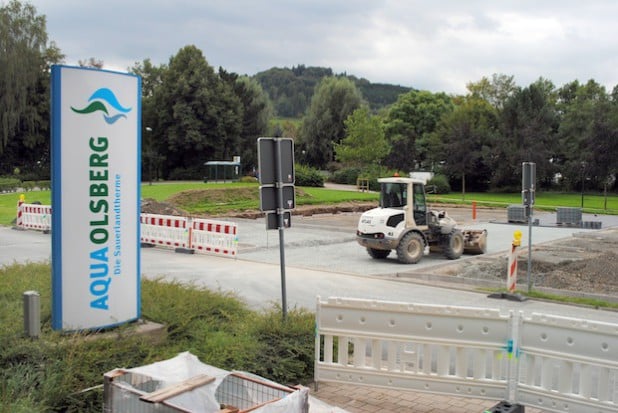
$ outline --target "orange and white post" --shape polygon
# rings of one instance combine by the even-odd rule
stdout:
[[[513,235],[512,247],[508,258],[507,281],[507,288],[510,293],[514,293],[516,289],[517,275],[517,248],[521,245],[522,231],[516,230]]]
[[[22,215],[23,213],[21,205],[25,203],[25,195],[21,194],[18,201],[17,206],[17,208],[16,227],[19,228],[23,225],[23,221]]]

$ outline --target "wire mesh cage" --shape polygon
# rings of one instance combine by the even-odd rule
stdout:
[[[223,405],[238,408],[240,413],[249,412],[265,404],[273,402],[284,398],[296,390],[278,384],[243,375],[238,373],[232,373],[226,376],[217,388],[215,394],[215,398]]]

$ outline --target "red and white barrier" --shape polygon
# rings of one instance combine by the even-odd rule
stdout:
[[[141,230],[141,242],[143,243],[172,248],[188,248],[189,234],[187,221],[186,217],[169,216],[153,214],[140,214]]]
[[[17,227],[25,229],[30,229],[42,231],[51,231],[52,213],[52,209],[50,205],[29,204],[21,203],[18,207],[18,217],[16,223]]]
[[[16,226],[19,228],[23,227],[22,226],[23,221],[22,216],[23,213],[21,207],[25,202],[25,195],[21,194],[19,198],[17,205],[17,209]]]
[[[191,229],[190,248],[199,253],[208,253],[227,256],[236,256],[238,244],[237,231],[237,225],[236,223],[194,218],[191,223]]]
[[[194,252],[236,257],[238,249],[238,228],[236,223],[203,219],[142,213],[140,216],[141,230],[140,242],[144,244],[175,249],[183,249]],[[20,198],[18,205],[16,225],[20,228],[47,231],[51,230],[51,220],[52,208],[48,205],[25,204]]]

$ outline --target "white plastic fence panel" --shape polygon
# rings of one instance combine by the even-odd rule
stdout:
[[[153,214],[140,214],[141,228],[141,242],[158,246],[174,248],[186,248],[189,240],[187,221],[185,217],[170,216]]]
[[[191,237],[191,248],[200,253],[206,253],[227,256],[236,256],[238,247],[237,228],[237,224],[232,222],[218,221],[205,219],[193,218],[191,226],[192,230]]]
[[[520,369],[517,390],[517,401],[526,405],[537,407],[546,411],[587,413],[618,412],[618,324],[612,324],[586,320],[539,314],[534,314],[522,318],[520,330],[521,337],[520,350]]]
[[[331,298],[322,302],[318,296],[317,307],[317,320],[315,378],[317,382],[322,381],[340,382],[498,400],[508,398],[512,342],[509,342],[512,322],[512,314],[501,314],[499,310],[426,305],[345,298]]]
[[[29,204],[25,204],[20,205],[21,213],[21,227],[27,229],[31,229],[43,231],[47,231],[51,230],[52,207],[49,205]]]

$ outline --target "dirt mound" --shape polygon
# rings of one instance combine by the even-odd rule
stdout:
[[[202,189],[183,191],[169,198],[169,203],[191,211],[193,216],[214,217],[229,217],[255,219],[263,217],[265,213],[259,210],[260,195],[258,187],[242,187],[231,190],[227,188]],[[320,214],[334,214],[346,212],[362,212],[376,206],[376,202],[358,202],[353,201],[329,205],[298,205],[292,211],[292,215],[310,216]],[[211,211],[213,205],[222,207],[220,213],[214,208],[214,212],[207,213],[199,211],[199,204],[209,204]],[[299,188],[295,188],[295,194],[297,199],[301,197],[306,200],[312,196]],[[255,204],[257,208],[246,208],[247,202]]]
[[[569,239],[540,245],[532,248],[531,278],[535,286],[556,289],[607,295],[618,295],[618,235],[618,229],[609,229],[597,232],[577,234]],[[437,268],[431,272],[435,274],[465,278],[502,282],[506,283],[507,257],[503,256],[480,256],[476,259]],[[518,260],[518,283],[526,284],[528,258],[527,247],[519,251]]]
[[[141,205],[141,212],[143,213],[164,215],[177,216],[186,216],[187,214],[185,211],[169,203],[163,202],[159,202],[151,198],[147,198],[142,200]]]

